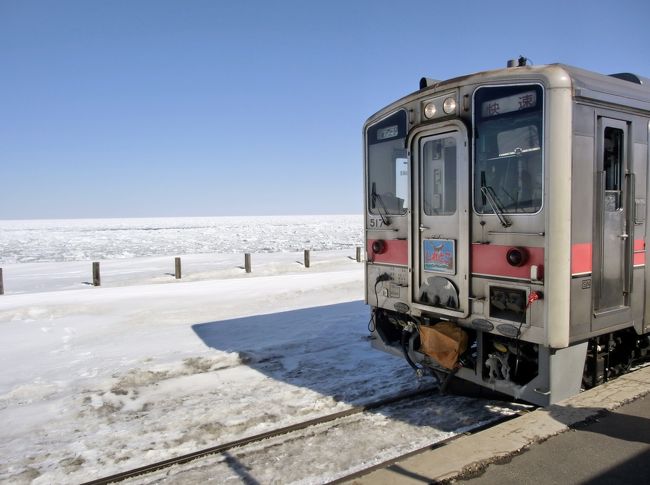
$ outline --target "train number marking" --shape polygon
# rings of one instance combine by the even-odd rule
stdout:
[[[369,227],[372,228],[376,229],[385,227],[384,226],[384,224],[383,220],[379,219],[370,219],[369,222]]]

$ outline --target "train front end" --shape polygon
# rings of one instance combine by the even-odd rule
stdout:
[[[555,66],[521,66],[439,82],[422,80],[421,89],[372,116],[364,127],[365,165],[366,301],[372,308],[372,343],[379,349],[404,357],[418,374],[434,372],[445,385],[453,378],[544,406],[579,392],[587,344],[569,345],[571,265],[571,135],[572,101],[571,81],[562,68]]]

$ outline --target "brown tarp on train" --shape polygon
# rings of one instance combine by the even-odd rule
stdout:
[[[421,346],[420,351],[431,357],[442,366],[448,369],[452,370],[456,365],[460,356],[466,351],[468,343],[468,336],[466,332],[456,325],[450,322],[443,322],[430,326],[419,326]]]

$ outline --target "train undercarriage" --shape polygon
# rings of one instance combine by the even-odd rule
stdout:
[[[548,361],[554,350],[544,348],[537,344],[520,340],[517,336],[511,338],[469,328],[461,328],[467,342],[457,349],[458,354],[453,365],[446,367],[426,353],[427,349],[422,345],[422,329],[434,327],[440,323],[447,323],[424,317],[418,319],[390,310],[373,308],[371,326],[375,347],[403,357],[419,377],[429,374],[439,381],[441,391],[475,395],[490,395],[507,399],[518,398],[529,383],[536,382],[544,369],[549,367]],[[642,364],[650,359],[650,334],[638,335],[632,327],[594,337],[580,344],[587,349],[580,377],[580,389],[589,389],[629,372],[635,366]],[[580,372],[580,367],[575,365],[576,369],[563,369],[566,374]],[[463,379],[454,379],[458,373],[463,374]]]

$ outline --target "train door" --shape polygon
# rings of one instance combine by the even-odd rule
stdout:
[[[443,131],[427,131],[416,135],[413,147],[415,173],[413,191],[415,197],[412,224],[414,246],[412,252],[414,273],[413,302],[419,307],[435,313],[463,317],[468,315],[469,221],[468,201],[469,197],[469,188],[467,134],[465,128],[458,124]]]
[[[593,303],[594,313],[593,330],[597,330],[627,319],[626,310],[629,310],[629,293],[631,289],[631,262],[629,258],[629,249],[633,243],[633,226],[629,220],[628,188],[632,176],[629,172],[628,157],[628,124],[623,121],[599,117],[597,127],[597,142],[595,202],[596,213],[594,231],[593,265],[594,295]]]

